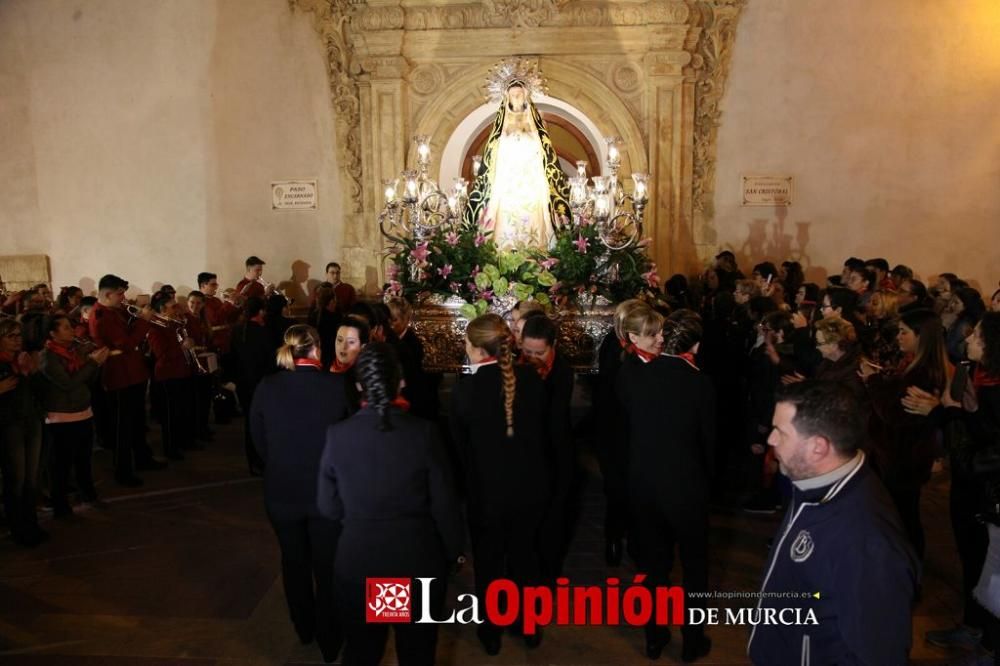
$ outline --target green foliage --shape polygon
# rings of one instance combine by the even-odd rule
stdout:
[[[487,311],[493,298],[511,294],[518,300],[534,299],[546,306],[557,301],[564,304],[599,295],[616,302],[659,289],[654,266],[643,250],[648,241],[612,253],[601,243],[597,227],[584,221],[573,228],[557,231],[555,242],[548,253],[530,248],[499,252],[490,235],[474,227],[440,228],[421,242],[411,238],[393,249],[388,274],[388,291],[412,298],[422,292],[458,295],[467,302],[460,310],[462,316],[470,319]]]

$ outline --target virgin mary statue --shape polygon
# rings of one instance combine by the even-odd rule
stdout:
[[[499,105],[483,154],[483,160],[475,179],[466,212],[465,221],[491,231],[497,247],[502,249],[527,248],[548,249],[553,243],[555,227],[569,223],[571,214],[568,203],[569,189],[567,179],[559,166],[555,151],[540,115],[532,100],[532,95],[541,92],[543,84],[536,65],[519,59],[503,61],[492,71],[489,86],[493,98]]]

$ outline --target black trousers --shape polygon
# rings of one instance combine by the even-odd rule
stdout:
[[[209,374],[199,374],[192,378],[194,385],[194,399],[195,403],[194,410],[195,436],[202,436],[210,432],[209,423],[209,417],[212,400],[214,395],[215,377]]]
[[[105,445],[110,447],[114,453],[115,473],[117,477],[128,477],[134,475],[135,465],[144,463],[153,459],[152,452],[146,441],[146,415],[145,411],[146,381],[125,388],[106,392],[107,420],[107,432],[104,438]]]
[[[432,666],[435,662],[438,628],[437,624],[395,623],[391,624],[368,623],[360,621],[355,612],[345,619],[347,639],[344,650],[343,664],[364,666],[375,666],[381,662],[388,639],[389,626],[393,628],[397,658],[400,666]],[[445,578],[439,577],[432,583],[430,605],[433,617],[440,620],[444,608],[447,584]],[[414,578],[411,582],[411,616],[415,621],[423,606],[422,586]],[[350,589],[356,592],[357,584],[351,584]]]
[[[305,643],[315,637],[324,654],[333,654],[339,649],[343,634],[336,610],[334,594],[334,558],[341,529],[339,523],[320,517],[304,517],[297,519],[284,519],[279,516],[269,515],[272,527],[278,539],[281,551],[283,584],[291,620],[300,639]]]
[[[485,607],[486,591],[492,581],[502,578],[509,578],[522,588],[527,585],[537,585],[542,581],[540,560],[536,542],[545,509],[544,504],[537,507],[522,509],[501,515],[480,515],[470,514],[470,531],[473,550],[475,588],[481,609]],[[501,635],[503,629],[485,620],[478,630],[485,634]],[[516,631],[524,626],[520,619],[513,627]]]
[[[194,444],[195,425],[194,420],[194,387],[192,378],[182,378],[153,382],[152,391],[158,395],[161,412],[160,419],[164,454],[172,458],[183,449],[192,448]]]
[[[637,542],[638,570],[647,574],[645,584],[651,589],[657,586],[669,585],[674,556],[675,546],[678,550],[683,570],[683,586],[686,593],[685,608],[702,607],[705,600],[690,596],[690,592],[707,592],[708,566],[708,507],[692,505],[665,508],[653,502],[636,502],[633,506]],[[664,639],[670,630],[665,626],[658,626],[652,621],[645,628],[647,641],[659,641]],[[703,635],[703,626],[684,624],[681,631],[686,641]]]
[[[603,481],[603,488],[606,500],[606,509],[604,531],[606,541],[610,542],[625,539],[629,531],[630,513],[627,478],[628,456],[628,446],[627,435],[605,431],[598,444],[598,461]]]
[[[93,419],[66,423],[55,423],[46,425],[51,444],[50,463],[51,495],[52,503],[56,513],[68,512],[70,508],[67,495],[71,468],[75,473],[76,486],[82,497],[87,500],[96,499],[96,492],[94,487],[91,464],[93,444]]]
[[[925,535],[920,516],[920,499],[922,488],[922,483],[908,481],[902,482],[892,478],[883,478],[885,486],[899,513],[903,527],[919,559],[923,561],[926,548]]]
[[[970,627],[982,628],[988,624],[989,615],[973,597],[972,592],[977,583],[983,568],[989,544],[989,537],[986,525],[978,521],[975,517],[980,508],[980,500],[977,490],[981,482],[966,471],[965,464],[952,455],[950,467],[952,478],[950,486],[949,506],[952,527],[961,565],[963,598],[963,622]]]
[[[244,446],[248,464],[251,474],[259,474],[263,469],[264,463],[253,442],[250,424],[250,410],[254,393],[256,388],[256,384],[251,385],[245,384],[237,384],[237,395],[243,416],[244,424]]]

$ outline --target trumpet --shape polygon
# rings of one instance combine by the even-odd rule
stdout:
[[[167,328],[172,324],[179,325],[183,323],[179,320],[154,312],[152,318],[148,320],[150,324],[163,328]],[[142,308],[128,303],[124,303],[123,307],[132,318],[142,318]]]

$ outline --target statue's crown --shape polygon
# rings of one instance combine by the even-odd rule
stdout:
[[[487,76],[486,83],[487,99],[494,103],[500,103],[509,87],[518,82],[524,89],[530,99],[535,99],[539,96],[547,93],[547,87],[536,60],[519,57],[515,57],[502,60],[491,68]]]

